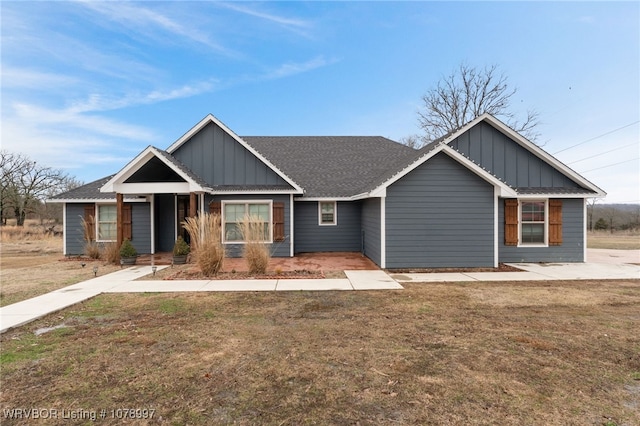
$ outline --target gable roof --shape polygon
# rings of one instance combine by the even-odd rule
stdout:
[[[410,158],[408,162],[395,169],[391,169],[381,176],[377,185],[369,190],[369,194],[381,194],[390,185],[432,157],[439,152],[444,152],[464,165],[489,182],[500,188],[505,196],[531,196],[556,195],[570,197],[606,196],[604,191],[539,147],[490,114],[483,114],[465,125],[458,130],[435,140],[419,150],[414,158]],[[561,188],[512,188],[506,183],[460,152],[449,146],[452,141],[483,121],[486,122],[536,156],[554,167],[582,186],[586,190]]]
[[[122,169],[116,174],[111,177],[100,189],[101,192],[120,192],[125,193],[130,192],[125,188],[136,185],[125,181],[132,176],[137,170],[148,162],[154,157],[158,159],[183,179],[185,183],[176,183],[175,186],[185,187],[188,192],[203,192],[208,190],[207,185],[204,181],[194,174],[183,164],[166,152],[152,146],[148,146]]]
[[[490,114],[486,113],[471,121],[457,131],[445,137],[443,143],[448,144],[479,123],[484,121],[492,126],[496,129],[504,134],[537,157],[546,162],[571,179],[583,187],[593,192],[596,196],[602,197],[606,195],[606,192],[563,163],[559,160],[534,143],[530,141],[507,125],[495,117]]]
[[[350,198],[365,191],[379,175],[414,156],[417,151],[399,143],[380,136],[303,136],[277,137],[243,136],[242,138],[302,186],[305,190],[304,199],[341,198]]]
[[[247,143],[221,121],[211,114],[209,114],[165,150],[170,154],[174,152],[179,148],[193,136],[209,124],[213,123],[218,126],[252,154],[265,164],[290,185],[299,193],[303,193],[304,192],[303,188],[290,177],[257,151],[251,145]]]

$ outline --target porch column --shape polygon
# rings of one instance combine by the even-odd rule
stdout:
[[[124,207],[123,198],[123,194],[119,193],[116,193],[116,202],[117,224],[117,246],[118,248],[122,245],[123,241],[123,205]]]
[[[197,194],[193,192],[190,193],[190,197],[189,216],[192,217],[196,217],[197,215]]]

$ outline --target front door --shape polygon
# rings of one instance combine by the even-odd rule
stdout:
[[[178,231],[178,236],[182,236],[184,240],[188,243],[190,243],[190,238],[188,233],[184,227],[183,223],[187,217],[195,216],[195,214],[197,211],[197,204],[196,207],[196,211],[191,213],[190,208],[190,195],[179,195],[176,197],[177,207],[177,221],[176,228]]]

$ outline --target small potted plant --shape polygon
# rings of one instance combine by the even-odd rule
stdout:
[[[129,239],[125,239],[122,244],[119,250],[120,257],[122,265],[135,265],[138,254],[136,250],[132,244]]]
[[[183,238],[182,236],[178,236],[173,248],[173,264],[185,264],[187,260],[187,256],[189,255],[190,251],[190,247]]]

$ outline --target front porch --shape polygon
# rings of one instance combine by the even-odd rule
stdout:
[[[321,271],[367,270],[376,270],[380,269],[370,259],[358,252],[330,252],[326,253],[302,253],[292,257],[285,257],[271,258],[268,269],[270,272],[278,269],[282,271],[294,271],[298,270]],[[172,262],[172,253],[168,252],[142,255],[138,257],[137,264],[142,265],[170,265]],[[238,272],[244,272],[248,270],[244,259],[240,258],[226,258],[221,272],[230,272],[234,270]]]

